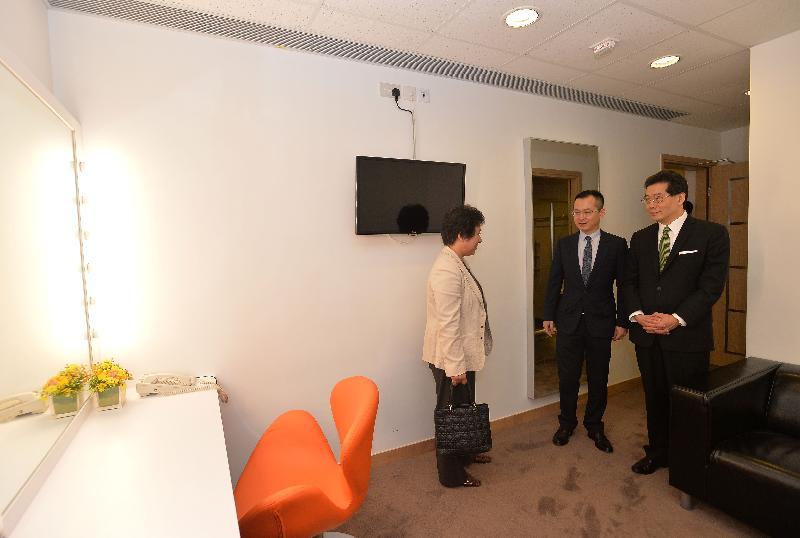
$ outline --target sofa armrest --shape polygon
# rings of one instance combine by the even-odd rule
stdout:
[[[704,379],[691,386],[676,386],[672,388],[671,396],[669,464],[669,483],[692,496],[705,497],[705,473],[711,451],[719,441],[740,433],[760,427],[764,424],[768,400],[774,375],[781,363],[752,357],[711,371]]]

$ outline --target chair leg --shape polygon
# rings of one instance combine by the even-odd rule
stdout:
[[[680,496],[680,505],[683,509],[688,510],[693,510],[696,504],[695,499],[690,495],[681,491]]]

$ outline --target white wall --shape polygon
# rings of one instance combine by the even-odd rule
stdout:
[[[797,284],[797,269],[800,264],[800,250],[792,247],[792,234],[795,230],[798,189],[797,151],[800,146],[800,104],[797,99],[797,89],[800,85],[800,68],[796,60],[800,52],[800,31],[751,48],[751,87],[749,235],[747,354],[799,364],[800,333],[797,321],[792,314],[800,302],[800,288]]]
[[[43,0],[1,0],[0,5],[0,57],[4,56],[13,55],[17,67],[22,63],[48,90],[52,87],[48,29],[47,8]]]
[[[541,404],[526,398],[526,210],[527,206],[523,139],[534,137],[599,145],[602,186],[612,209],[604,221],[608,231],[627,236],[649,222],[639,202],[644,178],[658,169],[661,153],[702,156],[718,156],[721,142],[717,133],[489,87],[393,69],[76,14],[53,11],[50,17],[56,92],[81,119],[90,173],[83,183],[96,219],[89,227],[93,285],[99,300],[94,312],[103,355],[113,354],[138,375],[150,369],[216,373],[232,397],[223,414],[234,481],[265,425],[287,408],[306,408],[322,419],[324,431],[335,438],[326,399],[336,379],[360,373],[377,380],[382,395],[373,450],[382,451],[432,436],[433,383],[420,358],[424,319],[424,289],[428,270],[442,244],[437,236],[424,236],[404,246],[386,237],[354,236],[354,173],[355,155],[411,156],[410,119],[377,93],[380,80],[430,88],[432,103],[418,105],[418,159],[467,162],[467,199],[487,215],[483,244],[472,264],[487,293],[496,346],[478,382],[479,398],[490,402],[494,418],[514,414]],[[612,365],[612,382],[637,375],[630,344],[619,347]]]
[[[749,126],[729,130],[721,133],[721,156],[732,160],[735,162],[744,162],[749,160]]]

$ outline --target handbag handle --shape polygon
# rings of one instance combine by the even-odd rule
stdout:
[[[451,381],[449,377],[446,377],[447,380],[450,381],[448,384],[450,388],[448,404],[448,408],[452,410],[453,406],[453,394],[454,386]],[[466,385],[469,391],[471,402],[467,402],[468,405],[472,405],[473,407],[477,407],[474,396],[472,396],[473,392],[472,389],[471,384],[468,379]]]

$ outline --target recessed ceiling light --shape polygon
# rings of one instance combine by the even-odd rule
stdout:
[[[749,89],[745,91],[744,94],[748,96],[750,96],[750,91]]]
[[[651,62],[650,67],[657,69],[668,67],[677,63],[680,59],[680,57],[676,55],[668,55],[659,58]]]
[[[518,7],[506,13],[505,18],[505,23],[512,28],[519,28],[527,26],[537,21],[539,17],[538,12],[533,7],[529,7]]]

